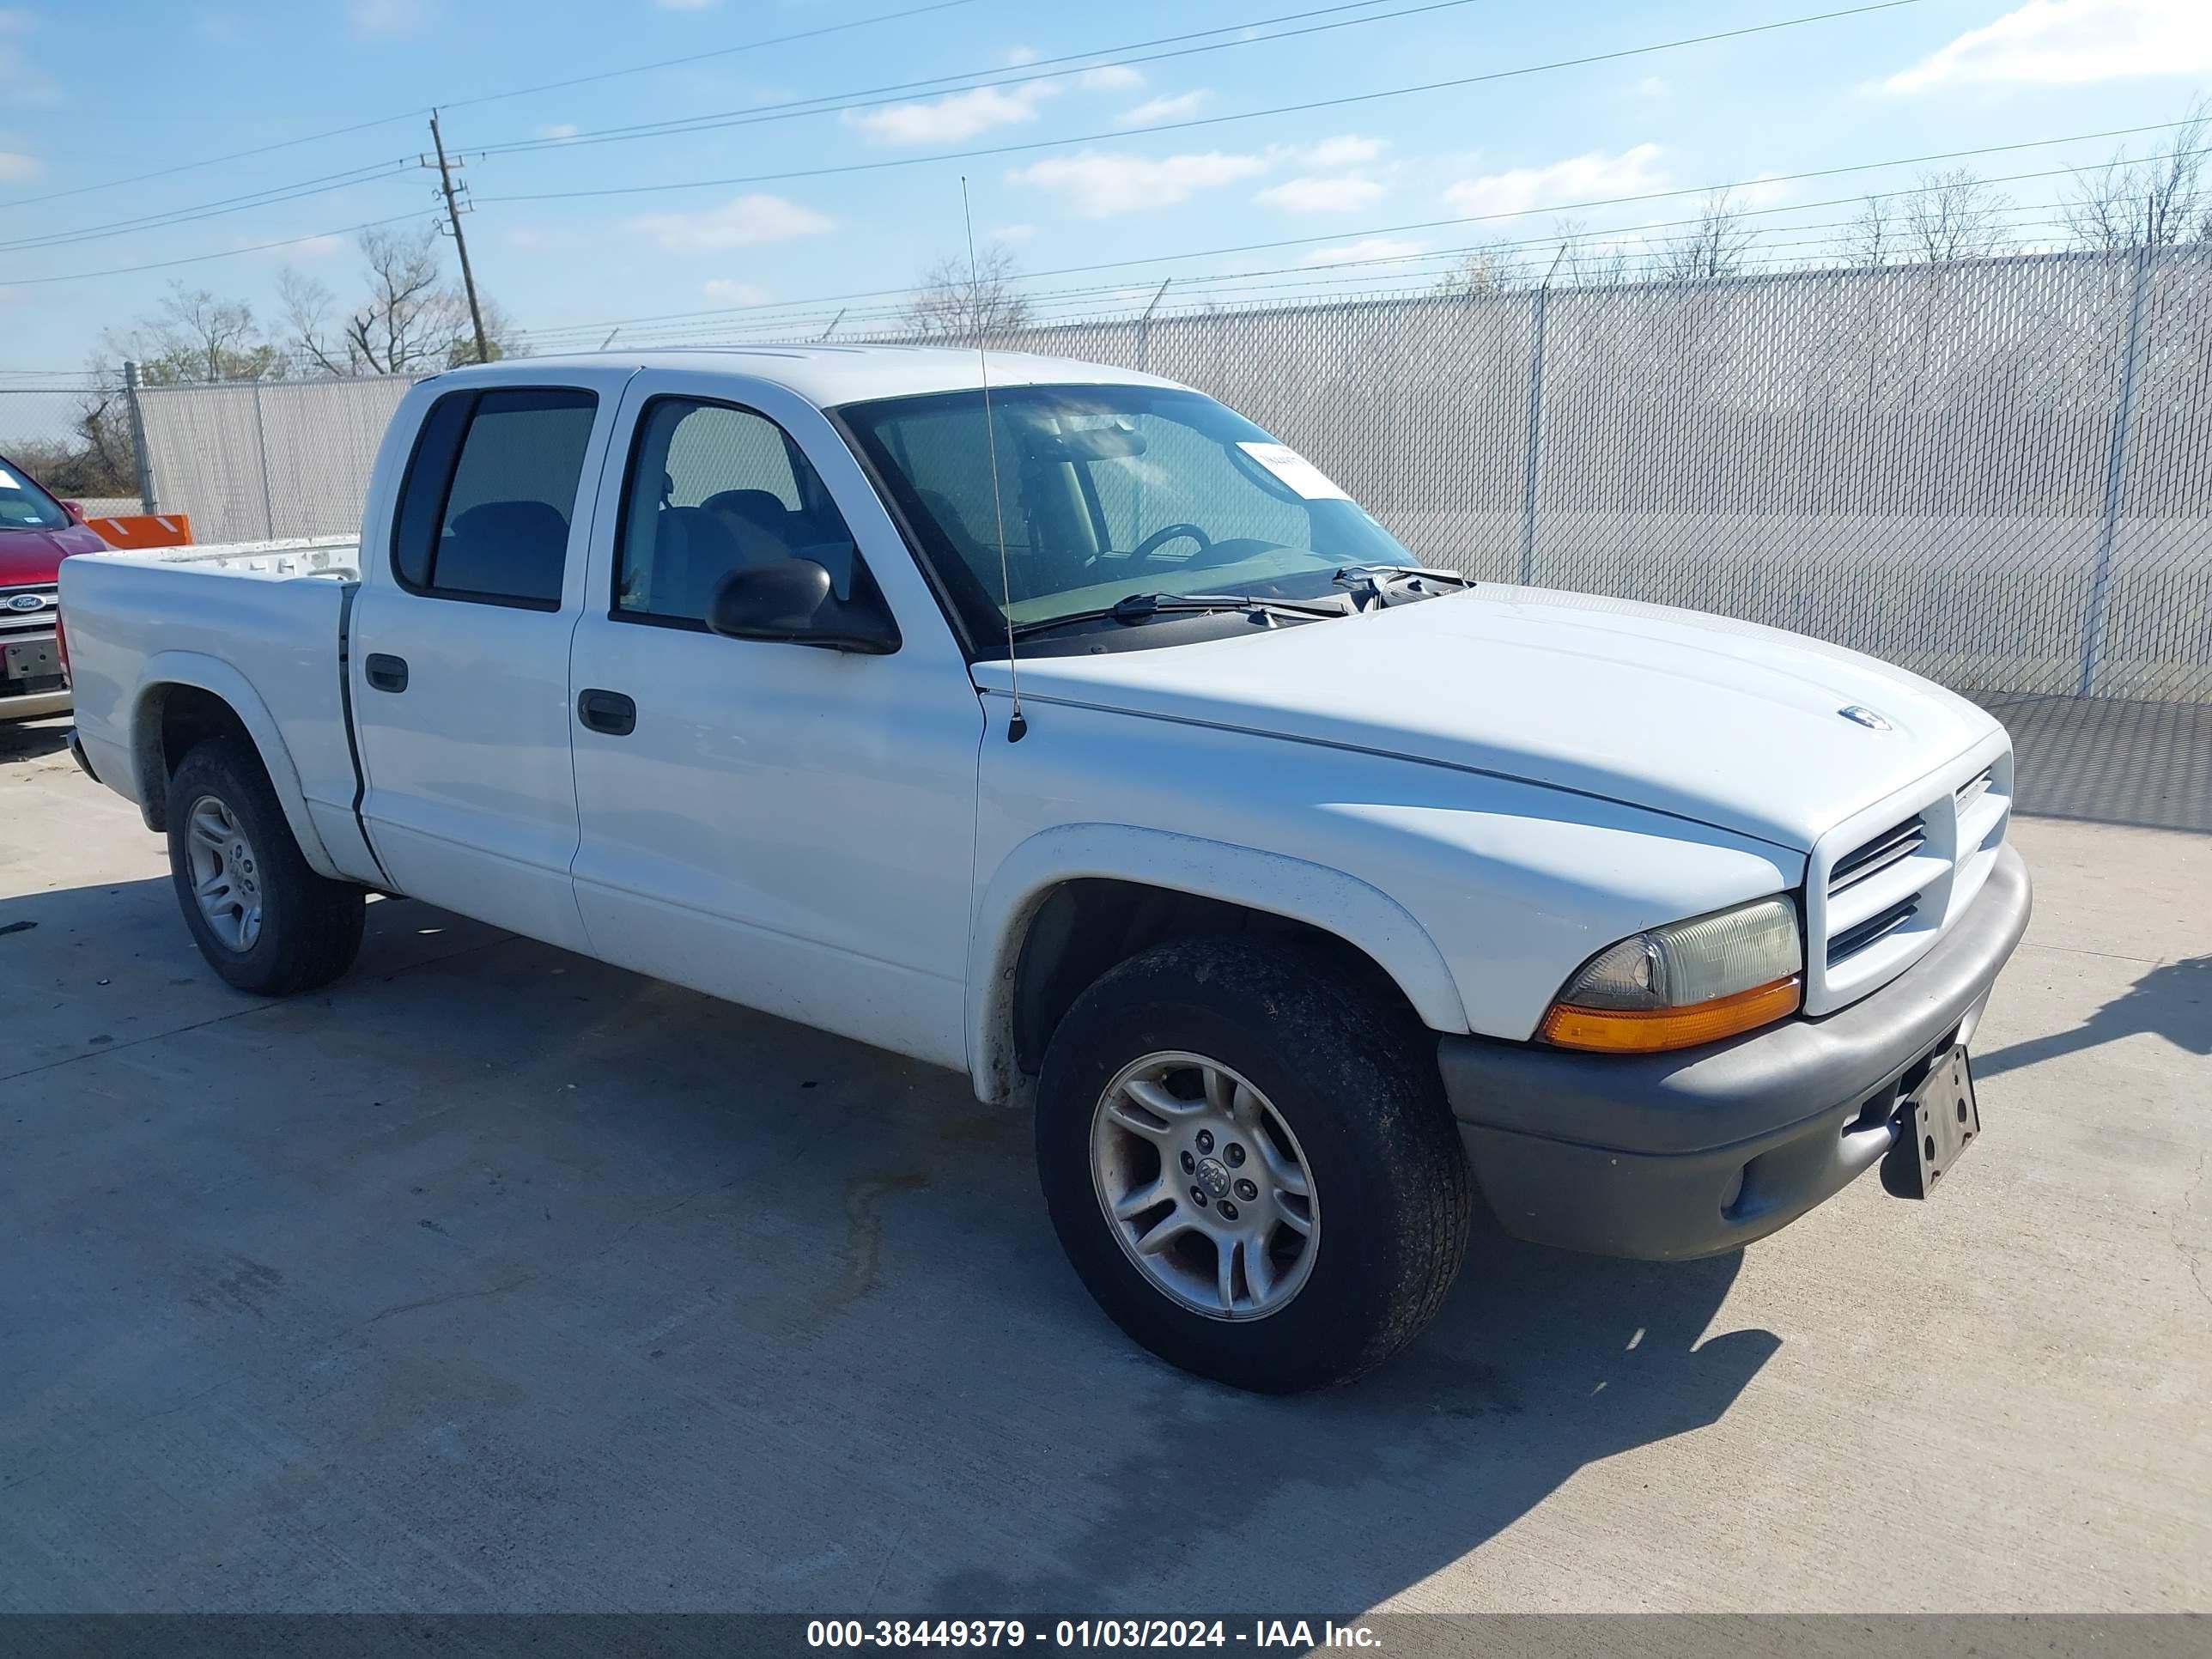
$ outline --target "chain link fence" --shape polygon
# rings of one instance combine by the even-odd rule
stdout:
[[[2166,249],[1780,274],[1731,279],[1188,312],[1002,331],[990,344],[1149,369],[1220,397],[1308,454],[1425,558],[1478,576],[1692,607],[1808,633],[1898,662],[2006,710],[2017,738],[2037,724],[2078,750],[2065,775],[2091,781],[2051,810],[2212,828],[2212,249]],[[140,394],[154,490],[163,509],[190,513],[201,541],[350,532],[383,424],[406,387],[395,380],[150,389]],[[2081,700],[2160,707],[2125,729],[2149,735],[2130,744]],[[30,399],[56,395],[0,392],[0,451]]]

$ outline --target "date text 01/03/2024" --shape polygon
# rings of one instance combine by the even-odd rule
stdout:
[[[1233,1644],[1257,1649],[1371,1648],[1376,1644],[1375,1633],[1368,1626],[1321,1620],[1256,1620],[1243,1628],[1223,1620],[1065,1619],[1031,1625],[1018,1620],[811,1620],[806,1640],[811,1648],[1020,1648],[1030,1644],[1065,1649],[1224,1648]]]

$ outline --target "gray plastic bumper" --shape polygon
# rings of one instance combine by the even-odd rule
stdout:
[[[1723,1252],[1777,1231],[1881,1161],[1894,1139],[1893,1113],[1936,1057],[1970,1038],[1997,974],[2017,946],[2031,915],[2031,883],[2020,856],[2008,845],[1972,904],[1935,948],[1899,978],[1856,1004],[1821,1018],[1799,1018],[1706,1048],[1651,1056],[1604,1056],[1474,1036],[1445,1036],[1439,1044],[1443,1079],[1476,1177],[1502,1226],[1521,1237],[1587,1251],[1644,1259],[1682,1259]]]

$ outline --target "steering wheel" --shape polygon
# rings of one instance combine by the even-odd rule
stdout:
[[[1192,539],[1197,545],[1194,558],[1200,556],[1211,549],[1212,543],[1206,532],[1198,526],[1187,522],[1178,522],[1164,526],[1144,538],[1132,551],[1130,556],[1133,561],[1146,561],[1170,542],[1183,538]]]

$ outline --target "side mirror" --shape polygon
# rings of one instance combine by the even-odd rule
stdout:
[[[736,571],[720,580],[708,604],[705,621],[710,631],[730,638],[801,644],[860,654],[890,654],[901,643],[896,627],[879,600],[857,592],[852,601],[837,600],[827,568],[814,561],[793,557],[762,568]]]
[[[63,500],[60,503],[72,521],[80,526],[87,523],[88,516],[82,502],[76,500]]]

